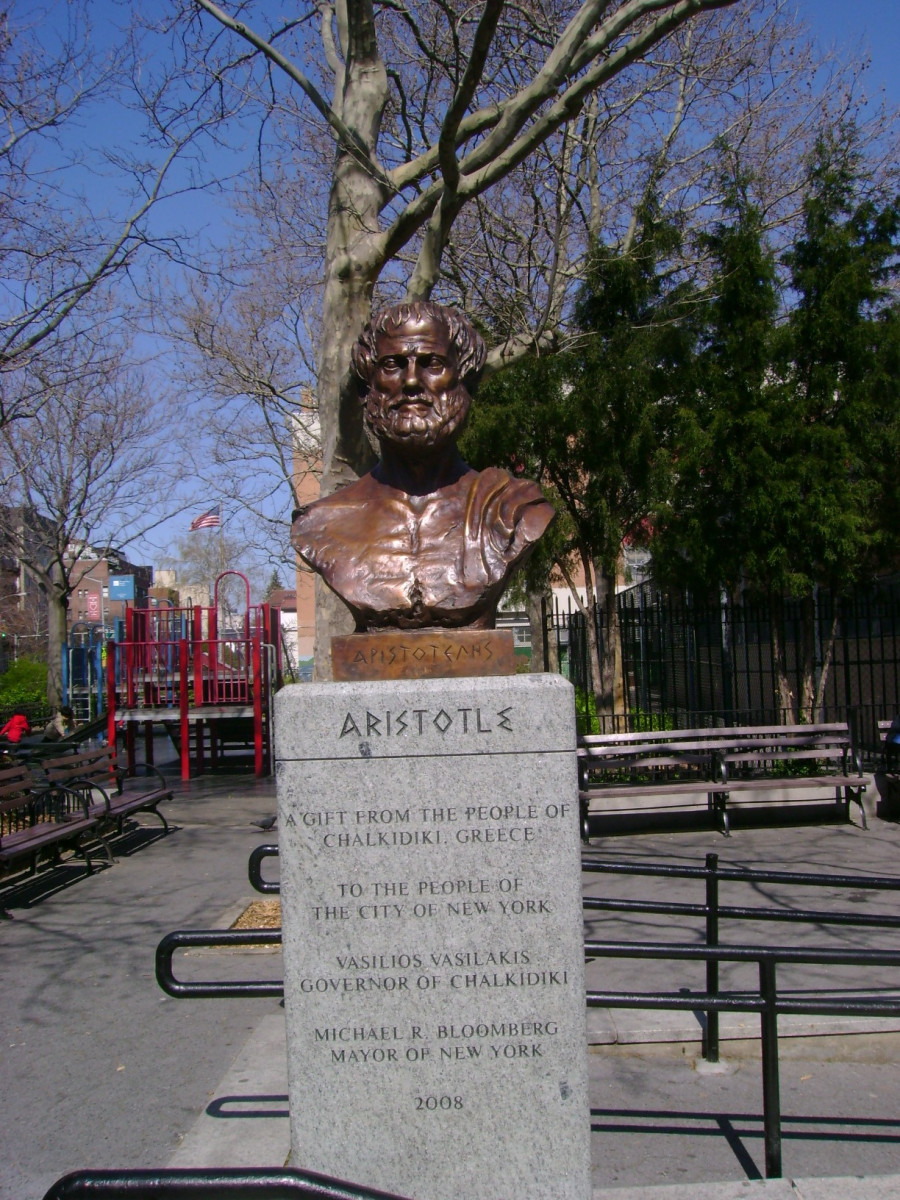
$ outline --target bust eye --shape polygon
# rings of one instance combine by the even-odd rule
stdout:
[[[445,368],[445,364],[444,360],[438,357],[433,356],[427,360],[426,366],[428,370],[434,373],[441,373]]]
[[[392,357],[388,357],[378,360],[378,369],[388,372],[395,371],[399,368],[399,363],[397,359]]]

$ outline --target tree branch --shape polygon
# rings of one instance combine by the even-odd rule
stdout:
[[[222,24],[253,46],[297,84],[335,133],[343,149],[387,191],[394,190],[391,181],[373,157],[362,139],[348,126],[327,102],[308,77],[284,55],[246,24],[231,17],[211,0],[196,0],[197,4]]]

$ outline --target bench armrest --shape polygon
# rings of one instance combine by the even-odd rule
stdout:
[[[68,792],[77,795],[85,810],[85,815],[89,815],[89,804],[94,791],[99,792],[102,797],[107,814],[112,807],[108,790],[96,780],[88,777],[75,777],[67,779],[65,783],[47,784],[47,791],[58,791],[62,793]]]
[[[165,778],[155,765],[146,763],[136,763],[134,768],[136,773],[140,770],[146,772],[148,776],[155,777],[161,790],[171,791],[171,782]],[[123,772],[124,777],[128,777],[127,772]]]
[[[70,785],[71,781],[66,784],[52,784],[36,787],[32,793],[32,799],[39,803],[52,805],[54,820],[62,823],[69,815],[64,810],[64,803],[67,798],[71,798],[82,811],[84,818],[90,819],[90,801],[88,795],[79,789]],[[103,798],[105,807],[109,811],[109,799],[104,792]]]

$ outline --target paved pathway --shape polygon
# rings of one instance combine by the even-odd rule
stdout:
[[[0,1200],[40,1200],[51,1181],[76,1168],[131,1168],[173,1165],[283,1165],[288,1145],[282,1009],[276,1000],[175,1001],[160,994],[153,976],[153,951],[161,936],[173,929],[224,927],[254,895],[246,879],[247,856],[268,836],[252,824],[275,811],[272,783],[233,779],[193,785],[180,792],[167,812],[179,828],[170,837],[140,842],[113,867],[86,878],[77,866],[56,876],[71,885],[48,895],[43,884],[12,900],[13,920],[0,923],[3,1039],[0,1043]],[[727,1024],[722,1067],[712,1070],[699,1061],[699,1025],[695,1017],[592,1012],[591,1087],[595,1196],[610,1200],[728,1200],[759,1195],[766,1200],[875,1200],[900,1194],[900,1131],[900,1033],[853,1034],[820,1024],[805,1031],[821,1035],[781,1039],[785,1180],[762,1182],[761,1086],[755,1043],[739,1039],[740,1025]],[[739,829],[729,841],[707,830],[622,836],[596,843],[592,856],[699,863],[707,849],[719,853],[721,863],[900,875],[900,828],[875,820],[867,832],[852,826]],[[278,951],[197,952],[182,971],[269,979],[281,975]],[[636,983],[633,963],[589,967],[597,986],[653,987],[665,967],[644,967]],[[669,937],[654,918],[604,918],[603,937]],[[850,933],[822,926],[807,935],[819,944],[896,944],[883,932]],[[866,910],[880,904],[861,892],[848,902]],[[767,888],[766,903],[792,903],[787,893]],[[846,903],[848,898],[819,894],[816,904]],[[672,895],[671,885],[652,884],[650,893]],[[772,926],[764,927],[757,940],[775,940]],[[586,877],[587,891],[599,887],[598,877]]]

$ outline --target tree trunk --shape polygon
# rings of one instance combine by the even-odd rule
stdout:
[[[833,659],[836,637],[839,626],[840,605],[835,599],[833,617],[827,641],[824,650],[821,670],[814,701],[813,722],[823,721],[824,696]]]
[[[318,377],[320,418],[323,437],[323,464],[321,492],[324,497],[352,482],[373,465],[375,457],[364,432],[361,405],[348,369],[352,345],[370,315],[371,283],[358,278],[343,280],[329,255],[322,328],[329,332],[323,337]],[[315,581],[314,677],[318,680],[332,679],[331,654],[331,637],[353,632],[354,623],[350,610],[318,575]],[[334,230],[342,223],[339,213],[329,224],[329,240],[342,236]]]
[[[48,652],[47,695],[48,704],[54,711],[63,704],[62,662],[67,642],[68,591],[62,592],[55,587],[49,594],[48,603]]]
[[[774,684],[774,698],[779,723],[792,723],[796,722],[795,698],[788,679],[786,660],[786,651],[783,634],[783,623],[784,611],[783,598],[780,593],[770,592],[769,599],[770,627],[772,651]]]
[[[370,315],[374,283],[381,267],[375,248],[379,233],[379,215],[385,199],[384,187],[352,153],[338,145],[329,200],[325,260],[321,343],[318,362],[317,397],[323,448],[321,490],[323,497],[354,481],[374,464],[375,456],[365,434],[357,388],[349,369],[351,348]],[[371,4],[363,2],[347,7],[347,65],[339,77],[332,105],[346,125],[372,152],[376,146],[387,92],[387,76],[377,50]],[[314,663],[315,679],[331,679],[331,637],[352,630],[353,624],[347,607],[317,577]]]
[[[802,620],[802,640],[801,693],[799,715],[801,721],[810,722],[815,721],[816,676],[816,596],[814,591],[803,597],[801,614]]]
[[[594,678],[594,687],[598,716],[613,717],[616,709],[617,645],[619,638],[618,618],[615,596],[615,569],[610,573],[606,564],[595,564],[595,577],[594,600],[598,620],[594,624],[592,632],[596,646],[597,673]],[[599,629],[602,629],[602,648],[600,644]]]
[[[556,563],[566,581],[578,609],[585,620],[592,691],[598,720],[613,713],[612,704],[615,663],[615,649],[610,650],[608,635],[612,632],[617,635],[618,623],[615,616],[610,630],[598,596],[607,596],[610,590],[608,578],[601,567],[599,571],[586,546],[579,545],[578,550],[583,569],[587,602],[582,603],[564,558],[557,558]],[[601,621],[607,640],[601,651],[600,640]],[[612,588],[613,606],[615,601],[614,579]],[[593,732],[589,719],[588,732]]]
[[[543,589],[526,592],[526,609],[529,622],[531,641],[531,664],[530,668],[532,673],[558,673],[559,669],[557,637],[552,617],[552,592],[548,584]]]

